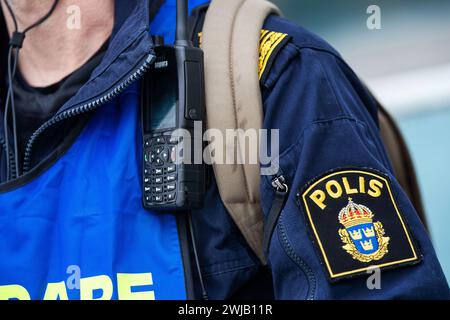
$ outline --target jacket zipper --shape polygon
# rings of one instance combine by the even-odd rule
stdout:
[[[275,196],[264,227],[263,246],[265,256],[268,257],[269,250],[271,239],[279,218],[280,214],[283,209],[287,199],[289,192],[289,188],[283,175],[277,175],[271,182],[272,186],[275,190]]]
[[[150,67],[154,57],[154,54],[149,54],[141,65],[135,69],[135,71],[126,79],[103,96],[89,102],[62,112],[46,122],[34,132],[28,141],[25,151],[24,158],[24,166],[23,172],[25,173],[30,170],[31,161],[33,146],[38,137],[47,129],[60,122],[75,116],[92,111],[112,100],[122,93],[129,86],[143,76],[143,75]]]
[[[16,168],[14,159],[14,155],[11,149],[9,152],[7,159],[5,160],[8,161],[11,169],[11,173],[13,177],[14,176],[16,172]],[[0,137],[0,144],[1,144],[4,151],[6,152],[6,142],[4,138],[2,137]]]
[[[289,192],[289,187],[283,175],[277,175],[272,181],[272,186],[275,190],[275,196],[268,218],[267,228],[264,233],[264,246],[266,257],[267,259],[269,254],[270,241],[273,235],[275,228],[278,228],[278,238],[287,255],[289,256],[302,271],[305,275],[307,279],[309,288],[308,287],[307,300],[314,300],[317,283],[314,273],[309,265],[302,259],[298,256],[288,239],[286,231],[281,213],[284,208]]]
[[[289,190],[288,186],[286,183],[286,181],[283,175],[278,175],[280,176],[276,176],[272,181],[272,187],[276,189],[277,192],[281,192],[285,194],[287,194]]]

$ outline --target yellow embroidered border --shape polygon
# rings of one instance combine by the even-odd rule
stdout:
[[[268,62],[272,54],[277,47],[288,35],[283,33],[273,32],[266,30],[261,30],[260,44],[259,67],[259,78],[260,80],[266,68]]]
[[[203,36],[202,32],[199,32],[198,34],[199,48],[203,47],[202,46],[202,40]]]
[[[317,241],[325,261],[326,266],[332,279],[335,278],[360,272],[366,271],[371,269],[370,266],[349,271],[335,274],[331,268],[326,252],[323,246],[314,224],[306,199],[306,195],[318,184],[322,181],[339,174],[352,173],[361,173],[369,175],[377,178],[383,181],[387,187],[389,195],[406,236],[411,250],[413,254],[413,257],[400,260],[377,265],[376,266],[380,268],[384,267],[417,260],[418,259],[418,255],[413,245],[408,231],[400,213],[397,205],[391,190],[390,185],[388,180],[381,176],[367,171],[359,170],[344,170],[342,171],[334,172],[328,175],[327,175],[316,181],[302,194],[302,199],[304,203],[307,215]]]

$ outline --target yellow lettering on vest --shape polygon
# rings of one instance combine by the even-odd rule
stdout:
[[[118,297],[119,300],[155,300],[155,294],[153,290],[151,291],[133,292],[132,289],[134,287],[145,286],[149,286],[153,285],[152,273],[145,273],[131,274],[117,273]]]
[[[19,285],[8,285],[4,286],[0,286],[0,300],[31,300],[30,296],[27,290],[23,287]]]
[[[348,179],[345,177],[342,179],[345,191],[347,195],[355,194],[358,193],[358,189],[350,187]]]
[[[321,190],[316,190],[310,195],[310,199],[312,199],[317,206],[321,209],[325,209],[326,205],[323,203],[326,198],[326,197],[325,193]]]
[[[379,197],[381,194],[381,189],[383,188],[383,184],[380,181],[373,179],[369,181],[369,188],[370,188],[367,193],[371,196],[374,197]]]
[[[328,194],[335,199],[340,197],[341,196],[343,191],[342,188],[339,183],[335,180],[331,180],[326,183],[326,189]]]
[[[43,300],[68,300],[68,296],[65,283],[64,281],[60,281],[62,282],[54,283],[48,283]]]
[[[80,279],[80,300],[94,300],[93,293],[96,290],[102,290],[102,294],[101,297],[94,299],[96,300],[109,300],[112,298],[113,290],[113,285],[111,280],[108,276],[104,275],[89,277]]]
[[[360,176],[359,179],[359,192],[362,193],[366,193],[365,188],[365,178],[362,176]]]

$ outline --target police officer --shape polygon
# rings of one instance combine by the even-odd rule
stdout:
[[[153,60],[153,43],[149,32],[148,7],[157,0],[45,1],[3,0],[0,32],[1,64],[0,94],[2,108],[0,174],[0,299],[179,299],[208,297],[214,299],[240,298],[333,299],[449,298],[449,289],[429,238],[412,205],[395,178],[379,135],[376,104],[352,71],[333,48],[313,34],[285,19],[273,16],[266,20],[261,38],[263,62],[260,81],[264,105],[264,129],[280,129],[280,175],[290,192],[270,238],[266,267],[254,254],[225,209],[212,176],[203,208],[192,213],[200,273],[194,272],[195,261],[186,233],[181,231],[179,215],[148,212],[141,205],[140,162],[141,152],[139,120],[140,80]],[[165,35],[168,41],[173,38],[175,1],[165,1],[151,21],[152,33]],[[275,193],[270,178],[261,178],[261,207],[268,216]],[[370,290],[366,282],[368,275],[381,270],[381,290]],[[205,4],[205,0],[190,1],[191,6]],[[204,16],[200,15],[196,24],[201,26]]]

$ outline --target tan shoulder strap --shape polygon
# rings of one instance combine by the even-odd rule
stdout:
[[[268,1],[262,0],[212,0],[205,19],[202,36],[202,45],[205,55],[205,73],[206,93],[207,127],[221,133],[223,137],[227,137],[225,145],[222,150],[224,155],[238,157],[245,143],[245,138],[236,140],[226,132],[230,129],[235,130],[258,130],[262,128],[263,109],[259,83],[259,41],[264,21],[271,14],[280,14],[278,8]],[[250,246],[260,259],[264,262],[264,257],[262,247],[263,223],[263,216],[260,204],[260,169],[259,164],[214,164],[214,171],[221,199]]]

